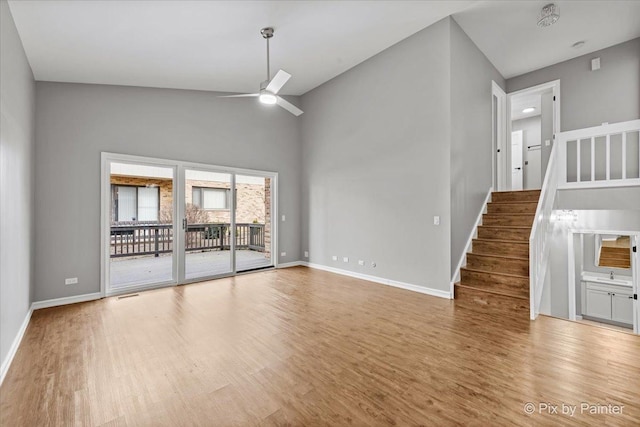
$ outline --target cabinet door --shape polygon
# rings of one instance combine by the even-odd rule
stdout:
[[[586,293],[586,313],[588,316],[606,319],[611,319],[612,312],[611,307],[611,293],[609,292],[587,288]]]
[[[627,294],[621,294],[614,293],[612,296],[611,307],[612,305],[612,320],[628,324],[633,324],[633,300],[631,295]]]

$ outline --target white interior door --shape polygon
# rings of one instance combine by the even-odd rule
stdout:
[[[511,173],[512,171],[511,186],[512,190],[523,190],[523,134],[522,130],[512,132],[511,137]]]

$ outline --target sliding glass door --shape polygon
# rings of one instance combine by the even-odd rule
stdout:
[[[273,173],[108,153],[102,153],[102,276],[101,285],[102,293],[106,296],[233,275],[237,273],[275,266],[276,237],[277,174]]]
[[[236,195],[235,199],[236,239],[235,252],[236,272],[249,271],[268,267],[273,265],[271,244],[272,238],[272,179],[262,176],[243,175],[237,174],[235,178]]]
[[[176,175],[176,167],[142,162],[114,162],[109,163],[108,186],[107,191],[109,202],[105,213],[108,220],[108,236],[105,251],[108,255],[108,292],[122,292],[135,288],[140,288],[175,282],[175,248],[173,244],[174,186]]]
[[[226,275],[233,273],[231,245],[232,239],[231,219],[232,207],[232,174],[208,170],[199,170],[188,168],[184,170],[184,204],[183,227],[184,241],[185,279],[189,281],[196,279]]]

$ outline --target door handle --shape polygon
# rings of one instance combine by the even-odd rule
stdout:
[[[513,169],[517,170],[521,170],[523,168],[519,167],[517,167]]]
[[[187,230],[187,220],[185,217],[182,222],[183,228],[183,230]]]

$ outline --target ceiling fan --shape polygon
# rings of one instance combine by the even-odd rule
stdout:
[[[220,96],[224,98],[249,97],[257,97],[261,103],[268,105],[276,104],[285,109],[296,116],[303,114],[303,111],[281,97],[277,95],[280,90],[291,77],[290,74],[280,69],[272,79],[270,73],[269,39],[273,37],[274,33],[274,29],[270,27],[265,27],[260,32],[267,42],[267,79],[260,84],[260,89],[259,93]]]

